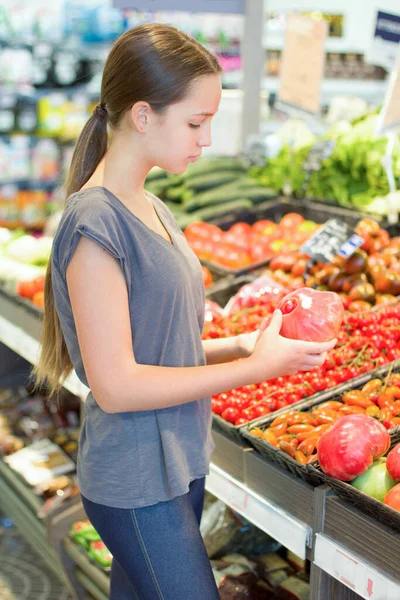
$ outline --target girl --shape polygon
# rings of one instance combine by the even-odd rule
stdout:
[[[181,175],[211,142],[210,124],[221,99],[220,67],[216,59],[191,37],[167,25],[149,24],[129,30],[117,40],[104,66],[100,102],[77,140],[67,184],[68,200],[55,239],[46,282],[46,298],[42,353],[36,373],[39,383],[46,380],[53,394],[73,367],[91,391],[86,401],[79,448],[78,477],[85,511],[113,555],[110,597],[114,600],[216,600],[219,596],[198,526],[202,509],[205,479],[212,450],[210,394],[321,365],[336,341],[320,344],[288,340],[279,335],[282,315],[278,312],[265,332],[229,338],[202,342],[204,292],[200,266],[169,210],[159,199],[144,191],[145,178],[153,165]]]

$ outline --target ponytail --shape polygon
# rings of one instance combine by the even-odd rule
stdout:
[[[53,396],[60,391],[63,382],[74,369],[67,348],[56,309],[52,284],[52,268],[50,259],[46,273],[44,295],[44,316],[41,340],[41,351],[37,366],[32,370],[35,381],[35,389],[40,389],[43,385],[47,389],[49,396]],[[66,184],[67,197],[80,190],[92,175],[107,151],[107,113],[104,105],[98,104],[93,114],[84,127],[76,143]]]

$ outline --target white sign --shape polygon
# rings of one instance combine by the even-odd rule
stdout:
[[[366,56],[366,62],[382,67],[388,70],[392,70],[395,64],[400,40],[400,15],[378,11],[377,16],[374,37],[372,44]]]
[[[355,555],[323,534],[316,534],[315,550],[314,555],[314,563],[324,571],[341,582],[365,600],[400,600],[400,580],[395,580],[386,576],[383,572],[376,569],[371,565]]]
[[[400,53],[398,53],[397,61],[390,77],[382,110],[379,116],[377,127],[377,134],[378,136],[386,134],[391,131],[394,131],[400,128]]]
[[[320,21],[301,15],[289,15],[288,20],[285,42],[280,71],[280,88],[278,96],[278,105],[282,104],[299,109],[313,115],[319,111],[321,83],[324,69],[325,53],[324,47],[328,29],[325,21]]]

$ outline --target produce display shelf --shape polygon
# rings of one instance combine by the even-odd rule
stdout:
[[[41,320],[38,311],[33,307],[28,306],[24,301],[14,297],[0,289],[0,341],[8,347],[24,358],[33,365],[37,364],[40,345]],[[64,384],[64,387],[81,398],[85,398],[88,392],[88,388],[82,384],[74,371],[68,378]]]
[[[77,579],[83,586],[91,595],[95,600],[107,600],[109,595],[105,595],[95,584],[85,573],[78,568],[76,568],[74,572]]]
[[[381,570],[376,568],[369,562],[365,561],[362,555],[354,553],[347,548],[324,534],[317,534],[315,542],[315,551],[314,562],[319,568],[344,585],[355,592],[358,596],[367,600],[399,600],[400,596],[400,580],[396,581],[388,576]],[[370,543],[375,546],[373,538],[370,538]]]
[[[397,594],[396,599],[400,599],[400,534],[366,515],[353,506],[346,503],[335,495],[328,495],[325,502],[325,514],[323,530],[323,535],[339,545],[345,547],[352,554],[356,556],[360,563],[373,566],[379,573],[381,578],[395,581],[397,585]],[[321,553],[316,552],[317,562],[321,560]]]
[[[61,566],[55,558],[55,554],[54,549],[48,541],[46,537],[46,528],[38,519],[27,504],[21,498],[19,492],[15,489],[1,477],[0,480],[0,506],[3,512],[12,519],[25,538],[33,547],[45,563],[60,580],[68,583],[67,579]]]
[[[210,473],[206,480],[206,489],[265,532],[281,543],[301,558],[306,558],[307,548],[310,544],[311,538],[311,527],[294,517],[280,506],[259,495],[246,485],[230,476],[224,471],[212,463],[210,467]]]
[[[16,490],[19,496],[31,510],[35,515],[43,505],[41,498],[34,494],[32,488],[25,483],[21,477],[2,460],[0,460],[0,477],[5,479],[3,480]],[[39,525],[42,525],[45,533],[45,525],[40,521],[38,521]]]
[[[65,537],[63,544],[63,548],[76,565],[95,585],[108,599],[109,592],[110,580],[109,575],[100,568],[93,564],[83,549],[80,549],[69,537]]]

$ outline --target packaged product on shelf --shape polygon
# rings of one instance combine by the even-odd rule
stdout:
[[[82,520],[74,523],[71,527],[69,534],[72,539],[77,543],[86,549],[90,548],[89,547],[89,543],[95,541],[100,541],[101,539],[99,535],[89,520]]]
[[[43,134],[51,136],[59,136],[63,127],[67,102],[67,96],[63,93],[55,92],[40,98],[38,105],[39,132]]]
[[[306,571],[306,564],[307,564],[305,559],[301,558],[291,551],[288,550],[286,555],[289,562],[295,569],[301,573],[305,573]]]
[[[98,541],[90,542],[89,545],[88,554],[103,567],[106,568],[110,567],[112,562],[112,555],[102,540]]]
[[[24,442],[19,438],[13,435],[8,433],[4,433],[2,429],[0,429],[0,454],[5,456],[10,455],[20,450],[24,447]]]
[[[11,223],[17,220],[19,211],[18,206],[18,187],[13,184],[2,185],[0,180],[0,222],[3,222],[4,224]],[[1,147],[0,150],[1,153]]]
[[[32,225],[44,222],[46,215],[46,210],[47,194],[44,190],[38,189],[32,189],[28,190],[19,190],[17,197],[18,218],[26,227]]]
[[[50,480],[44,484],[44,490],[41,494],[45,500],[44,504],[37,513],[38,518],[44,518],[53,512],[66,501],[71,498],[76,497],[80,494],[79,488],[76,481],[65,477],[59,477]],[[40,493],[37,485],[36,493]]]
[[[20,96],[17,101],[15,112],[15,129],[20,132],[29,133],[36,131],[38,125],[37,106],[36,98],[32,96]]]
[[[259,572],[262,577],[267,581],[270,574],[276,571],[288,570],[290,567],[289,563],[285,560],[278,554],[275,551],[270,553],[262,554],[257,557],[257,563]]]
[[[8,93],[3,90],[0,96],[0,133],[7,133],[12,132],[15,128],[15,113],[16,97],[14,93]]]
[[[205,511],[205,515],[200,528],[209,558],[217,558],[230,553],[237,553],[257,555],[258,554],[277,550],[281,545],[241,516],[234,512],[221,501],[216,500],[215,504],[211,504]]]
[[[212,563],[213,572],[220,595],[221,600],[271,600],[276,597],[271,594],[271,590],[258,578],[256,565],[245,556],[238,554],[224,556],[218,560],[213,560]]]
[[[280,584],[277,591],[280,599],[285,600],[309,600],[310,592],[310,587],[308,583],[292,575]]]
[[[31,158],[32,164],[32,178],[42,181],[54,181],[59,177],[60,171],[60,154],[57,142],[51,139],[42,139],[37,141],[32,150]]]
[[[47,439],[43,439],[34,443],[27,447],[9,456],[4,459],[10,467],[19,473],[29,484],[34,486],[55,476],[66,474],[75,470],[75,463],[57,446]]]

